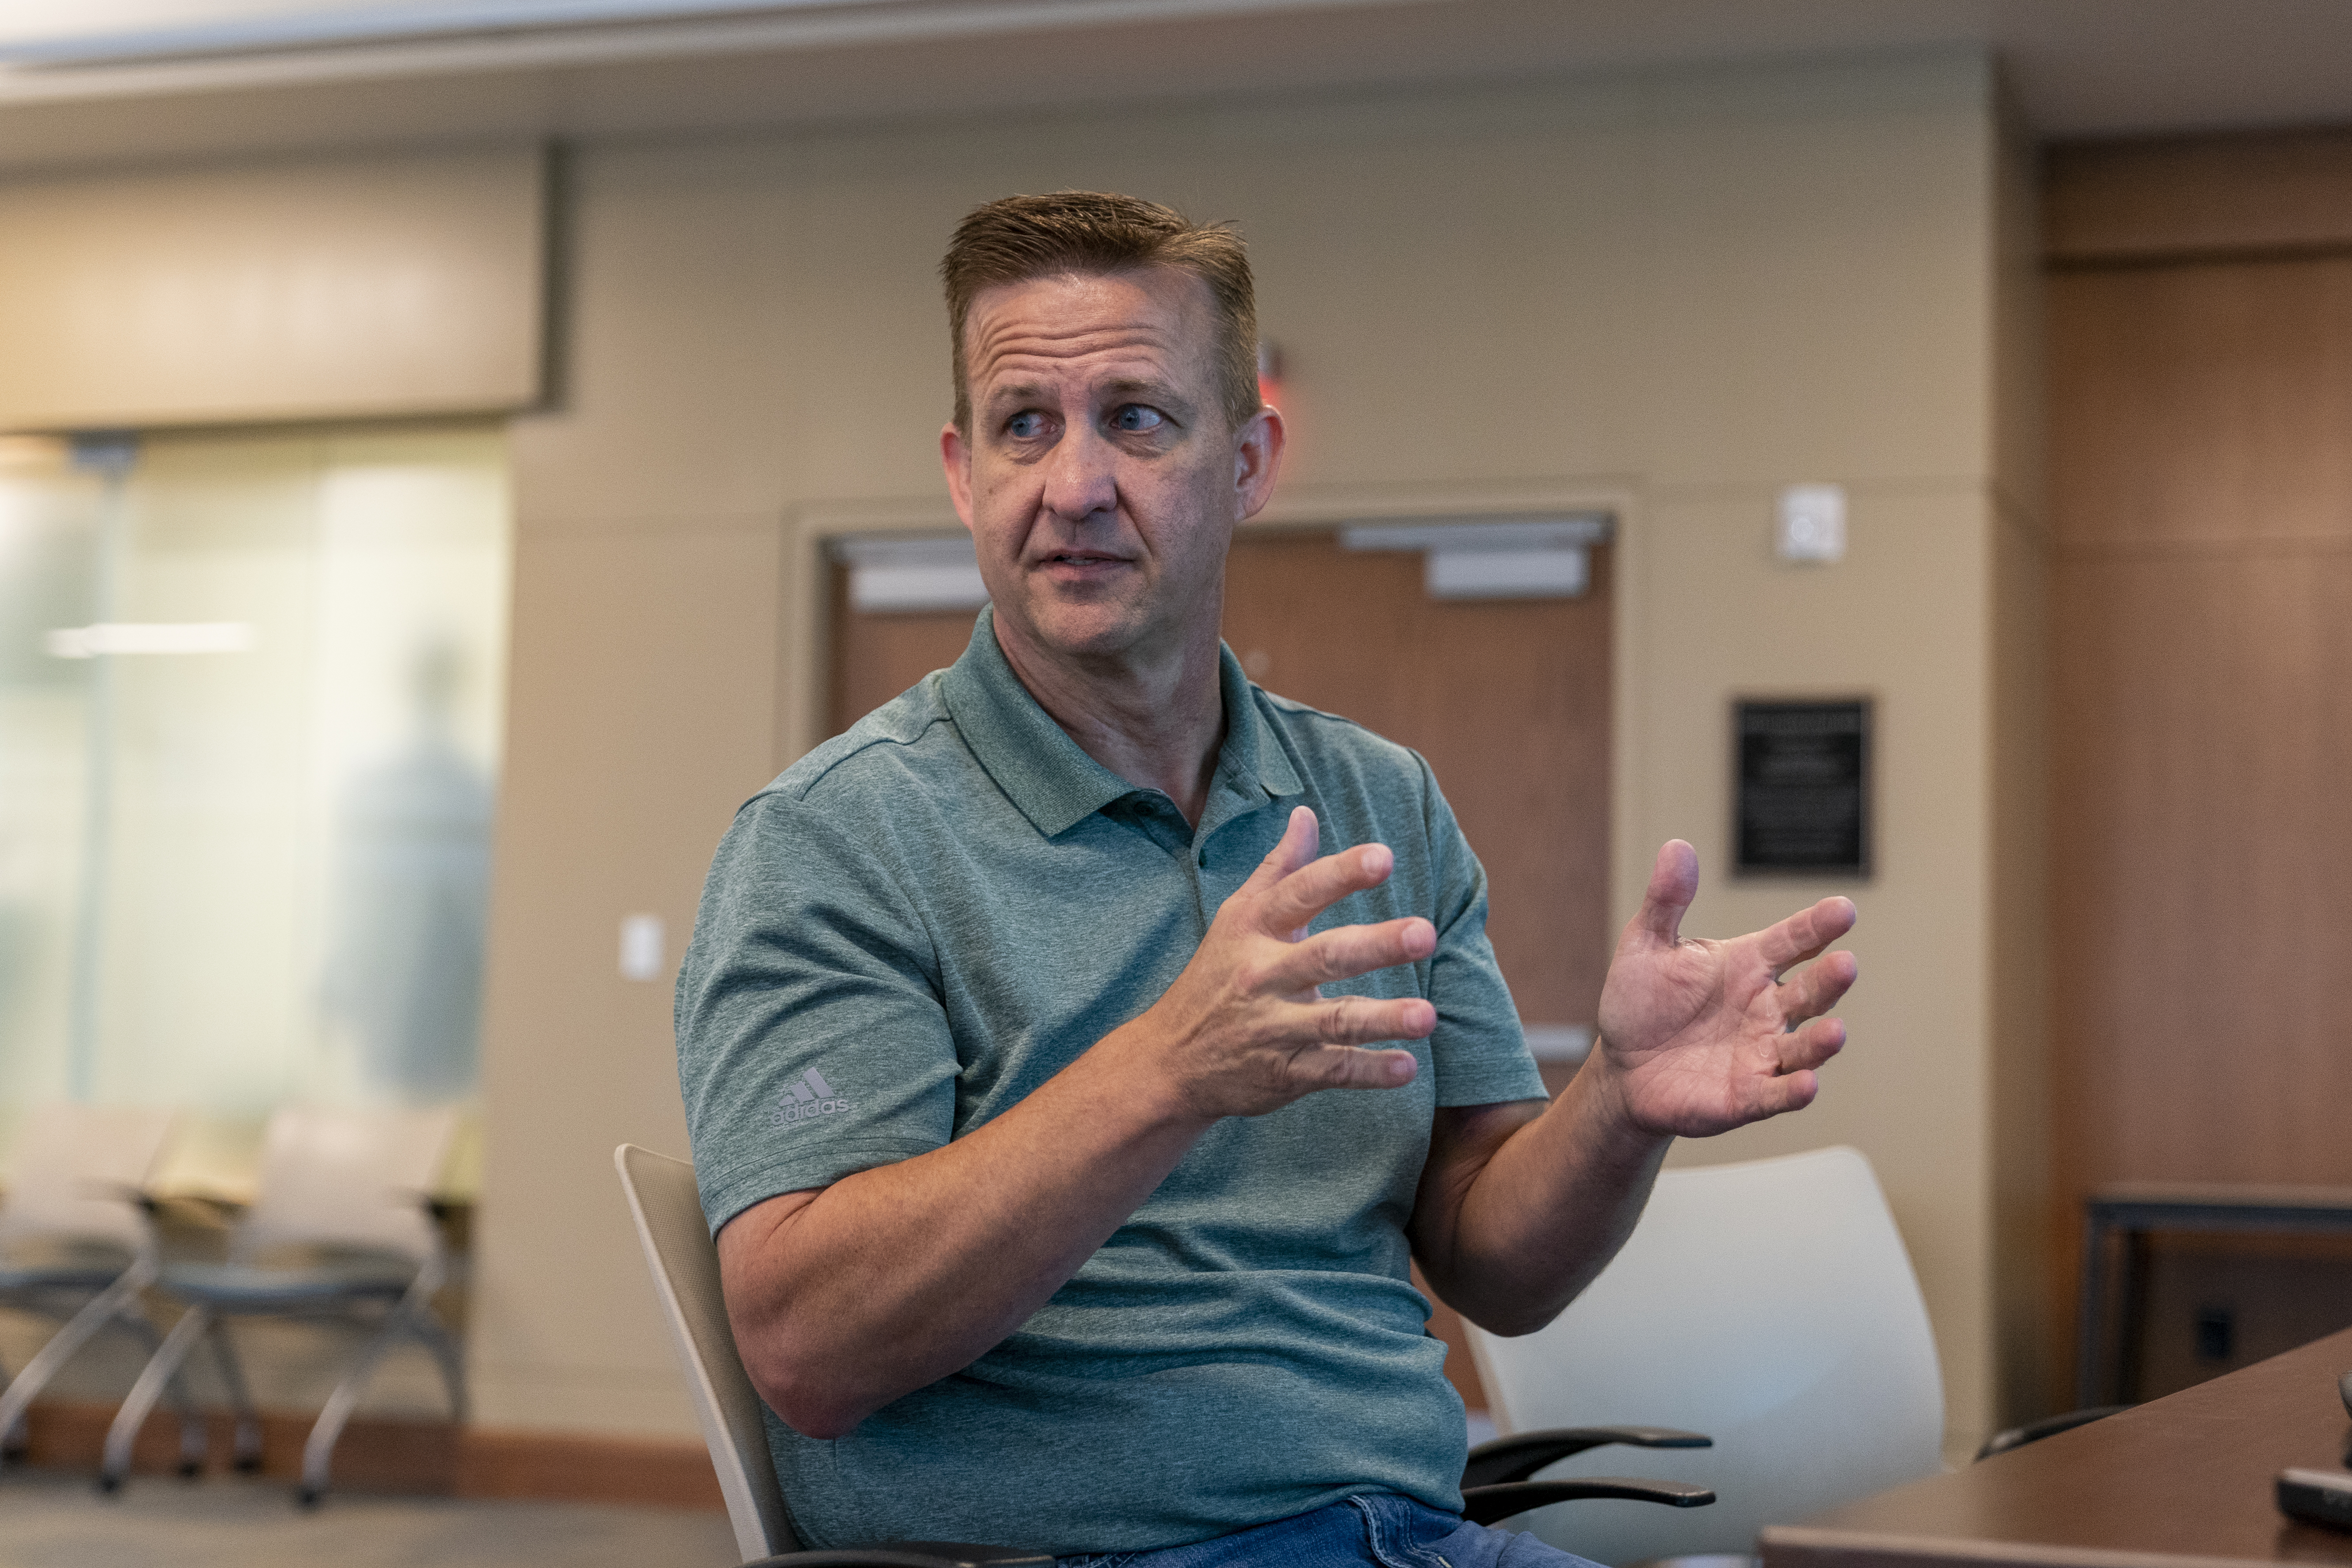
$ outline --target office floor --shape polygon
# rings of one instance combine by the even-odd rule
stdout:
[[[165,1478],[138,1478],[119,1499],[99,1497],[86,1474],[11,1468],[0,1474],[0,1568],[727,1568],[739,1561],[726,1519],[718,1513],[581,1504],[336,1495],[311,1513],[296,1510],[284,1482],[214,1478],[192,1485]]]

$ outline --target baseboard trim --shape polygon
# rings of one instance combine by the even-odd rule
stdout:
[[[551,1433],[541,1430],[467,1427],[458,1445],[464,1457],[457,1496],[607,1501],[725,1511],[724,1499],[707,1450],[700,1442]]]
[[[597,1501],[723,1511],[724,1500],[706,1450],[698,1442],[481,1427],[440,1421],[353,1417],[337,1445],[331,1479],[337,1490],[430,1496]],[[115,1407],[102,1404],[41,1402],[28,1415],[29,1463],[47,1468],[97,1470]],[[264,1411],[261,1474],[291,1481],[300,1474],[302,1448],[315,1413]],[[167,1410],[148,1418],[132,1453],[134,1475],[172,1475],[179,1467],[179,1426]],[[226,1472],[232,1463],[233,1422],[226,1411],[207,1410],[205,1472]]]

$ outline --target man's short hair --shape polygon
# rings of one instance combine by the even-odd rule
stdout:
[[[1217,322],[1216,372],[1220,402],[1232,428],[1240,429],[1260,408],[1253,279],[1243,241],[1232,224],[1195,225],[1170,207],[1122,195],[1070,191],[1041,195],[1014,195],[982,205],[960,222],[941,266],[951,330],[956,426],[969,437],[971,414],[964,334],[973,298],[989,287],[1061,274],[1107,275],[1165,267],[1198,277],[1210,290]]]

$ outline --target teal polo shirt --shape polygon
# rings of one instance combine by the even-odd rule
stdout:
[[[842,1438],[815,1441],[768,1418],[777,1470],[800,1537],[811,1546],[897,1538],[1009,1543],[1066,1553],[1162,1548],[1284,1519],[1358,1493],[1389,1491],[1457,1509],[1465,1425],[1409,1269],[1406,1232],[1436,1107],[1540,1099],[1545,1094],[1485,933],[1486,879],[1423,760],[1351,722],[1263,692],[1222,652],[1225,736],[1197,830],[1164,794],[1129,784],[1087,756],[1035,702],[1004,660],[984,610],[965,655],[806,756],[744,805],[717,852],[677,992],[680,1072],[702,1197],[713,1231],[752,1204],[933,1150],[1000,1115],[1161,995],[1193,954],[1213,914],[1276,845],[1296,805],[1318,812],[1325,852],[1378,840],[1395,852],[1392,877],[1327,910],[1316,928],[1423,915],[1439,931],[1432,957],[1325,989],[1381,997],[1426,996],[1438,1015],[1409,1087],[1312,1094],[1273,1113],[1217,1122],[1127,1223],[1024,1326],[965,1369],[884,1406]]]

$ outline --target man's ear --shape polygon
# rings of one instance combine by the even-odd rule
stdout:
[[[1244,521],[1260,511],[1271,498],[1286,443],[1286,429],[1281,413],[1270,405],[1262,405],[1237,435],[1235,449],[1235,521]]]
[[[943,468],[954,507],[967,530],[972,527],[971,476],[971,452],[962,433],[953,422],[949,422],[940,432],[940,453]]]

